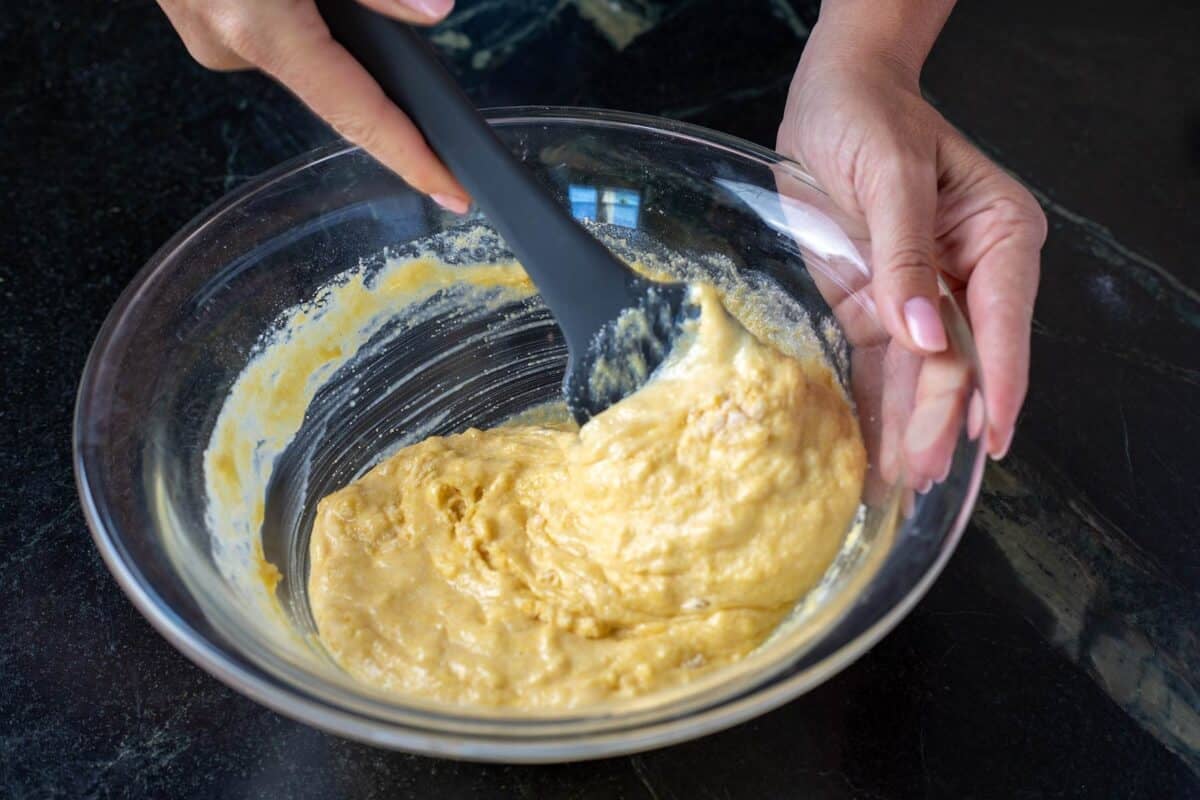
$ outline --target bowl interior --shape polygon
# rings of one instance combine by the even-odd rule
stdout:
[[[252,468],[244,499],[215,510],[206,454],[239,376],[306,306],[318,318],[321,292],[355,272],[370,290],[394,263],[432,248],[448,263],[465,266],[505,259],[507,252],[482,219],[448,216],[353,147],[332,146],[261,177],[203,214],[156,255],[119,302],[96,343],[81,386],[76,428],[77,469],[84,505],[103,556],[140,609],[185,653],[242,691],[305,721],[375,743],[467,757],[541,760],[605,755],[687,738],[772,707],[834,673],[894,625],[927,587],[953,548],[979,485],[983,412],[972,345],[962,317],[948,298],[941,309],[954,346],[935,364],[898,351],[869,310],[869,261],[860,225],[839,215],[798,167],[761,148],[688,126],[599,112],[516,110],[492,116],[498,134],[561,202],[624,257],[687,264],[711,280],[739,281],[754,303],[776,303],[779,335],[811,330],[855,402],[872,461],[860,522],[824,581],[798,609],[793,624],[744,663],[692,686],[611,708],[538,716],[446,708],[380,694],[350,680],[320,648],[306,596],[308,537],[317,500],[360,474],[398,446],[424,436],[492,425],[557,398],[567,353],[556,327],[538,298],[498,294],[469,308],[448,289],[422,296],[403,314],[380,314],[322,373],[304,376],[294,404],[276,413],[278,427],[249,436]],[[936,381],[939,392],[953,396],[935,457],[896,445]]]

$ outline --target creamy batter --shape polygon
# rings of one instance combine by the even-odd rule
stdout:
[[[459,705],[558,710],[588,706],[683,684],[746,655],[766,639],[829,567],[858,508],[865,465],[864,450],[851,409],[827,366],[818,359],[795,360],[760,342],[727,315],[714,288],[694,286],[702,311],[693,332],[650,383],[583,426],[520,424],[424,440],[405,449],[320,503],[312,534],[309,597],[323,643],[342,667],[362,681],[391,691]]]

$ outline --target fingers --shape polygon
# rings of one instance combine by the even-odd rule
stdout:
[[[986,442],[988,452],[995,459],[1003,458],[1010,446],[1017,416],[1026,394],[1028,382],[1031,323],[1040,270],[1040,251],[1045,235],[1045,220],[1037,206],[1019,204],[996,212],[1007,216],[1000,225],[1007,230],[982,255],[975,266],[967,290],[967,300],[983,373],[984,392],[989,418]]]
[[[911,416],[922,358],[893,339],[887,346],[883,366],[881,397],[879,409],[880,426],[879,466],[882,477],[889,483],[896,483],[903,477],[907,478],[909,486],[913,486],[911,475],[904,462],[903,442],[907,423]]]
[[[359,0],[361,4],[370,8],[381,14],[414,24],[425,25],[436,23],[444,18],[452,9],[454,5],[454,0]]]
[[[947,337],[937,310],[938,290],[934,260],[933,226],[937,205],[936,172],[932,164],[908,159],[891,168],[880,170],[863,206],[871,234],[874,271],[872,283],[876,305],[884,325],[893,336],[916,352],[937,353],[947,349]]]
[[[888,489],[894,478],[886,475],[882,467],[884,419],[880,412],[885,385],[884,374],[886,346],[865,346],[855,348],[851,351],[850,390],[857,410],[861,435],[868,455],[868,467],[864,483],[863,498],[869,505],[878,506],[884,502]]]
[[[956,443],[968,411],[967,397],[970,384],[970,371],[968,363],[956,352],[944,353],[923,358],[917,379],[912,411],[906,425],[903,444],[906,472],[914,486],[921,487],[944,480],[949,473]]]
[[[940,140],[943,184],[944,265],[947,271],[966,283],[964,294],[983,374],[983,384],[988,421],[984,445],[991,456],[999,460],[1007,453],[1028,385],[1031,322],[1040,273],[1040,252],[1046,236],[1046,220],[1038,203],[1026,189],[958,135],[948,135]]]
[[[389,100],[378,85],[358,62],[332,38],[314,6],[304,6],[264,21],[274,34],[246,44],[241,53],[289,88],[307,105],[342,135],[365,149],[416,189],[453,211],[463,214],[469,206],[468,193],[434,154],[410,119]]]
[[[778,196],[771,199],[771,207],[755,206],[756,210],[766,222],[795,243],[796,252],[821,295],[840,324],[848,342],[857,349],[885,343],[891,338],[880,324],[870,289],[871,275],[864,255],[870,244],[865,222],[860,216],[847,214],[827,195],[800,178],[789,163],[772,166]],[[776,206],[780,214],[773,213]]]
[[[255,66],[275,77],[347,139],[357,144],[414,187],[451,211],[464,214],[469,208],[469,194],[438,159],[410,119],[390,101],[364,68],[332,38],[313,2],[242,2],[235,0],[159,0],[162,7],[195,59],[211,69],[238,69]],[[446,15],[453,6],[453,0],[361,0],[366,6],[394,18],[418,24],[432,24]]]

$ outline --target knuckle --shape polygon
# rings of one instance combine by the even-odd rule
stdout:
[[[239,70],[245,66],[244,60],[226,48],[218,47],[212,47],[205,45],[189,46],[189,51],[195,61],[205,68],[213,71],[224,72]]]
[[[1048,222],[1044,211],[1032,196],[1028,196],[1028,203],[1023,212],[1024,223],[1029,229],[1039,247],[1045,243],[1048,233]]]
[[[315,43],[329,43],[332,39],[328,28],[316,5],[311,1],[299,3],[293,2],[287,10],[288,24],[293,27],[299,40]]]
[[[1010,177],[1007,187],[992,204],[992,210],[995,215],[996,222],[1003,232],[1012,235],[1022,235],[1034,239],[1039,247],[1044,243],[1048,233],[1048,225],[1046,217],[1041,207],[1030,192]]]
[[[858,154],[854,159],[856,192],[864,199],[868,206],[889,202],[891,198],[895,197],[897,188],[908,185],[913,167],[905,162],[904,158],[896,152],[889,151],[886,155],[864,159]]]
[[[918,133],[914,135],[903,136],[897,135],[889,136],[882,146],[881,166],[880,173],[891,181],[913,181],[932,176],[935,171],[935,160],[931,145],[931,138],[926,135]]]
[[[203,8],[197,9],[190,4],[179,0],[160,0],[160,4],[170,22],[177,32],[190,56],[201,66],[214,71],[224,71],[245,67],[245,62],[223,44],[210,18]]]
[[[224,45],[234,52],[253,60],[261,49],[261,38],[252,14],[245,4],[235,4],[214,10],[211,24],[216,34]]]
[[[385,101],[381,94],[374,99],[366,102],[341,103],[325,115],[326,121],[341,134],[365,149],[371,149],[381,138],[379,128],[382,107]]]
[[[932,243],[915,236],[899,238],[889,249],[884,268],[894,279],[907,281],[920,279],[928,280],[932,273]]]
[[[372,152],[376,150],[381,139],[377,124],[370,118],[357,112],[332,113],[326,118],[330,125],[344,137],[365,150]]]

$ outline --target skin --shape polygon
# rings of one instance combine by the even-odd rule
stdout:
[[[903,436],[907,451],[941,440],[933,425],[945,430],[948,379],[936,356],[947,349],[946,334],[937,310],[939,278],[949,286],[969,316],[982,365],[987,413],[986,448],[995,459],[1007,454],[1027,387],[1030,329],[1046,223],[1038,204],[1019,183],[985,157],[922,98],[918,73],[953,6],[953,0],[826,0],[794,77],[776,144],[778,150],[805,165],[845,214],[863,219],[870,233],[873,273],[867,289],[887,332],[902,351],[888,357],[918,372],[916,398],[905,398],[918,411]],[[312,0],[158,0],[194,59],[214,70],[261,69],[282,83],[347,139],[359,145],[442,206],[460,213],[468,209],[469,195],[435,156],[407,116],[390,102],[367,72],[331,38]],[[449,14],[454,0],[360,0],[378,12],[417,25],[432,25]],[[930,457],[922,471],[919,458],[911,459],[920,480],[937,480],[944,459]],[[965,401],[954,395],[952,415],[964,413]]]
[[[804,164],[845,214],[865,220],[871,238],[872,277],[868,289],[885,330],[913,354],[930,356],[946,350],[946,335],[936,310],[938,277],[945,281],[969,315],[979,353],[988,412],[987,451],[997,459],[1007,453],[1027,387],[1030,330],[1046,224],[1042,210],[1026,189],[977,150],[920,96],[919,71],[953,4],[942,0],[827,0],[792,81],[776,149]],[[927,358],[918,381],[917,409],[940,395],[939,360]],[[910,428],[909,435],[919,441],[934,434]]]
[[[411,120],[387,98],[369,73],[343,48],[334,41],[312,0],[159,0],[161,6],[192,56],[204,67],[222,72],[258,68],[280,82],[343,136],[366,150],[414,187],[451,211],[464,214],[469,206],[468,193],[433,153]],[[362,0],[363,4],[380,13],[415,25],[430,25],[444,18],[453,6],[453,0]]]

